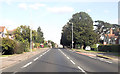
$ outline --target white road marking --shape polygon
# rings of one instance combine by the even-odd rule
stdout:
[[[95,59],[97,58],[90,56],[89,55],[90,58]]]
[[[113,63],[110,61],[105,61],[105,62],[109,63]]]
[[[65,54],[64,56],[66,56]]]
[[[78,66],[78,70],[79,69],[83,72],[85,72],[82,68]]]
[[[75,64],[71,59],[70,61],[74,64]]]
[[[31,64],[33,63],[31,62],[28,63],[22,67],[20,68],[24,68],[30,65]]]
[[[58,49],[60,52],[64,54],[67,58],[68,59],[75,65],[75,62],[73,61],[67,56],[59,49]],[[79,69],[86,74],[87,74],[81,67],[77,66],[78,68]],[[69,51],[71,51],[70,49]]]
[[[35,61],[40,57],[38,57],[33,60]]]
[[[70,59],[68,56],[67,59]]]

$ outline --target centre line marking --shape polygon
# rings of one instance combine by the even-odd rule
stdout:
[[[39,58],[38,57],[33,60],[35,61]]]
[[[79,69],[83,72],[85,72],[82,68],[78,66],[78,70]]]
[[[30,65],[31,64],[33,63],[31,62],[28,63],[21,68],[24,68]]]
[[[75,64],[71,59],[70,61],[74,64]]]
[[[70,59],[68,56],[67,59]]]

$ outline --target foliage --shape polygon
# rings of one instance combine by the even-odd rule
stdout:
[[[2,46],[1,44],[2,48],[2,54],[14,54],[14,49],[16,44],[15,41],[8,38],[3,38],[2,41]]]
[[[17,41],[14,51],[16,54],[20,54],[24,52],[24,47],[22,43],[18,42]]]
[[[93,30],[93,23],[92,19],[88,14],[84,12],[80,12],[80,13],[73,14],[72,18],[71,18],[67,24],[63,27],[61,39],[61,44],[64,46],[66,46],[70,47],[72,42],[71,36],[72,34],[71,35],[72,29],[71,31],[72,26],[71,24],[72,22],[73,24],[73,34],[74,48],[76,44],[77,45],[84,46],[95,44],[93,43],[97,43],[98,39],[97,35]],[[70,21],[71,23],[69,23]]]
[[[119,47],[120,49],[120,45],[99,45],[98,49],[99,51],[108,52],[120,52]]]
[[[43,32],[42,32],[40,27],[38,27],[37,32],[37,38],[36,42],[39,43],[43,43],[44,41]]]
[[[51,43],[51,46],[47,45],[50,47],[52,46],[53,49],[55,47],[55,43],[53,41],[49,40],[48,39],[48,43]]]
[[[113,28],[113,32],[115,35],[119,35],[120,29],[120,25],[114,24],[110,24],[110,23],[99,20],[95,21],[96,24],[94,25],[96,28],[94,31],[99,35],[99,39],[102,35],[109,33],[109,31],[112,27]],[[101,43],[101,40],[98,41]]]
[[[26,41],[30,42],[30,27],[29,26],[25,26],[21,25],[22,26],[18,27],[14,33],[15,37],[15,40],[23,42],[24,40],[28,40]]]
[[[34,47],[36,48],[40,47],[40,43],[35,43]]]

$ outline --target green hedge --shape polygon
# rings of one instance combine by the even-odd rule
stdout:
[[[2,48],[2,54],[14,54],[14,49],[16,44],[15,41],[8,38],[4,38],[3,37],[1,46]]]
[[[14,54],[20,54],[24,52],[28,52],[29,50],[29,42],[26,40],[25,40],[22,42],[18,42],[14,40],[12,40],[8,38],[2,38],[4,39],[0,39],[1,43],[0,44],[0,53],[1,51],[3,55]],[[1,40],[2,40],[2,41],[1,42]],[[1,50],[1,48],[2,48],[2,49]]]
[[[98,51],[109,52],[120,52],[120,45],[99,45],[98,50]]]

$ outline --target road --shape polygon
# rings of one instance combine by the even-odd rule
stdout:
[[[107,62],[109,61],[106,62],[102,60],[99,60],[96,58],[91,57],[79,54],[75,52],[71,51],[70,51],[67,49],[49,49],[44,52],[37,55],[27,60],[23,61],[22,62],[15,65],[11,67],[4,69],[3,72],[15,72],[13,73],[22,72],[82,72],[83,74],[87,74],[89,72],[118,72],[118,63],[110,62],[111,61]]]

